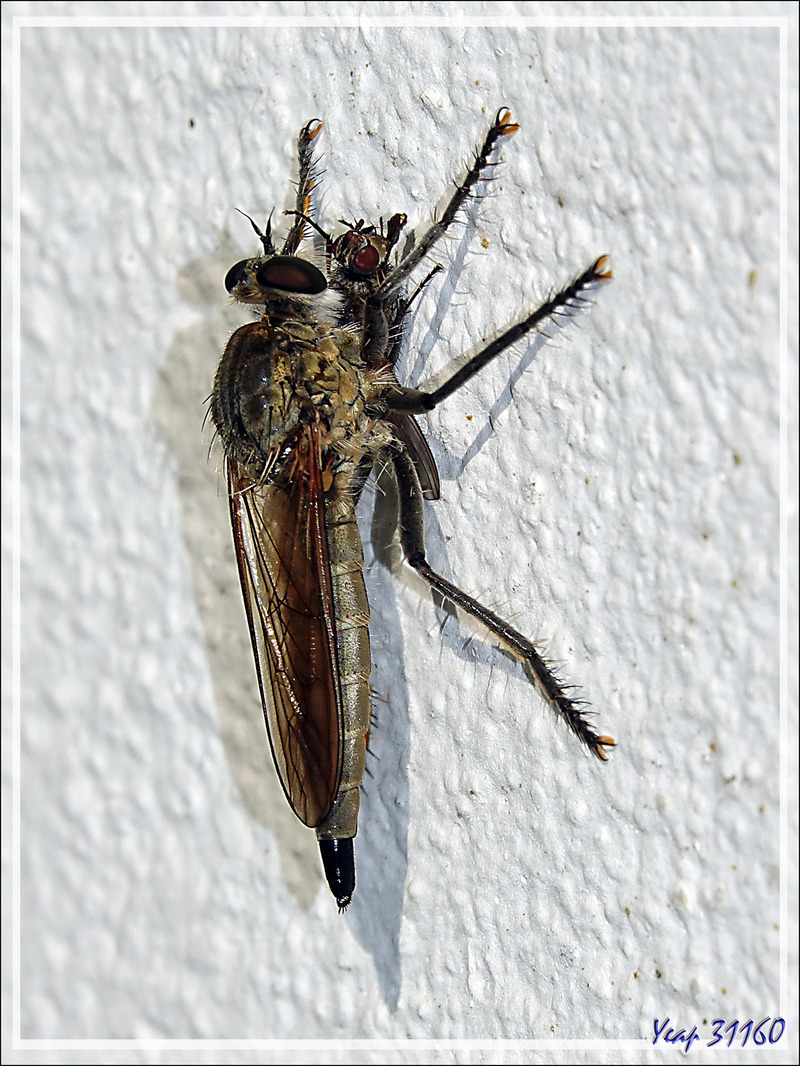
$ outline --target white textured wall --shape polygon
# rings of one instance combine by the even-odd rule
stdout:
[[[685,1025],[779,1014],[779,540],[779,57],[777,28],[230,27],[95,28],[25,28],[21,37],[22,485],[21,1033],[24,1038],[650,1038],[654,1016]],[[236,206],[258,218],[287,205],[296,130],[312,115],[324,119],[325,221],[405,212],[422,227],[502,103],[521,122],[485,199],[436,257],[454,268],[421,299],[404,368],[415,383],[510,322],[605,251],[617,278],[581,321],[548,345],[519,345],[426,420],[443,481],[442,501],[427,507],[430,562],[548,646],[620,744],[604,767],[587,757],[509,660],[468,623],[448,616],[385,548],[386,528],[364,508],[377,718],[357,845],[357,896],[343,919],[324,885],[315,838],[290,815],[270,765],[218,475],[200,424],[224,340],[249,313],[226,306],[222,277],[256,242]],[[235,5],[20,4],[4,8],[6,46],[10,14],[233,14]],[[407,4],[244,4],[247,14],[408,14]],[[471,15],[565,13],[565,5],[477,4]],[[794,4],[712,5],[714,12],[785,14]],[[271,1053],[228,1049],[202,1061],[267,1061]],[[702,5],[639,5],[635,12],[700,13]],[[631,5],[574,5],[572,13],[631,11]],[[618,1060],[622,1052],[580,1052],[580,1061]],[[576,1053],[546,1053],[542,1061],[576,1061]],[[419,15],[463,6],[417,4]],[[360,1051],[356,1061],[385,1061],[384,1053]],[[402,1061],[427,1061],[431,1053],[407,1050]]]

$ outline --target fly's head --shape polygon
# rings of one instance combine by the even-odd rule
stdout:
[[[301,307],[315,304],[328,290],[328,281],[324,273],[310,261],[287,252],[294,252],[294,243],[289,250],[289,238],[279,255],[272,241],[271,215],[264,234],[249,216],[245,215],[262,243],[263,254],[239,261],[230,268],[225,279],[225,287],[235,302],[263,305],[279,311],[292,305]]]
[[[230,269],[225,279],[225,288],[236,302],[266,305],[278,305],[290,303],[310,304],[328,289],[327,277],[313,264],[297,256],[272,254],[241,260]]]
[[[407,220],[405,214],[395,214],[385,226],[381,220],[380,231],[374,226],[365,224],[363,220],[350,224],[344,220],[340,220],[348,229],[332,242],[330,253],[332,261],[331,274],[331,286],[354,299],[365,298],[375,292],[386,276],[389,257]]]

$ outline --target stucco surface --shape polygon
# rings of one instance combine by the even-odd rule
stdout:
[[[651,1039],[655,1017],[710,1035],[710,1020],[779,1015],[779,283],[779,39],[776,27],[370,25],[373,5],[343,4],[361,25],[27,27],[21,34],[21,1035],[26,1038],[522,1038]],[[249,313],[227,305],[222,280],[231,263],[256,249],[243,209],[259,221],[289,205],[296,130],[313,115],[323,119],[324,219],[387,217],[402,209],[419,232],[445,197],[500,105],[510,108],[522,128],[501,147],[502,164],[433,258],[449,268],[421,297],[400,370],[411,384],[446,369],[606,252],[616,275],[589,310],[549,342],[521,343],[423,421],[442,476],[442,500],[425,508],[430,563],[546,646],[619,744],[605,766],[591,759],[556,720],[518,667],[473,625],[434,602],[391,545],[391,495],[368,490],[361,509],[371,607],[376,722],[357,842],[357,894],[341,918],[323,880],[315,841],[288,810],[270,763],[236,575],[217,451],[202,420],[216,365],[228,335]],[[331,14],[326,5],[250,5],[248,14]],[[475,4],[474,14],[540,14],[550,7]],[[543,1061],[606,1061],[600,1051],[539,1053]],[[265,1061],[264,1052],[229,1047],[207,1061]],[[164,13],[232,14],[227,5],[163,5]],[[88,5],[17,5],[77,14]],[[341,1061],[384,1061],[365,1048]],[[450,6],[417,5],[420,17]]]

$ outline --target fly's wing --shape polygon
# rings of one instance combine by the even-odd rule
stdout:
[[[230,512],[239,572],[272,754],[285,794],[297,816],[308,826],[317,826],[330,810],[341,780],[343,726],[335,638],[335,624],[325,524],[319,444],[315,426],[308,426],[300,433],[295,447],[293,473],[285,484],[253,484],[242,466],[229,456],[227,460]]]
[[[403,412],[389,411],[386,416],[393,425],[396,435],[404,446],[415,467],[425,500],[438,500],[440,496],[440,481],[435,459],[420,427],[413,415]],[[398,381],[392,363],[380,363],[382,374],[391,375],[392,381]]]
[[[403,412],[389,412],[389,418],[393,425],[397,436],[403,443],[415,467],[425,499],[437,501],[440,497],[440,484],[437,465],[426,439],[414,416]]]

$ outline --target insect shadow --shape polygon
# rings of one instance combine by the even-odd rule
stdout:
[[[288,807],[275,775],[260,713],[253,713],[260,703],[238,586],[231,579],[235,563],[227,512],[221,450],[211,447],[213,430],[204,424],[211,377],[230,334],[241,322],[241,312],[220,300],[221,281],[236,251],[228,235],[221,235],[219,254],[185,263],[176,280],[179,296],[203,310],[202,320],[178,332],[167,353],[153,394],[151,412],[168,449],[169,476],[177,483],[181,531],[191,572],[194,598],[207,652],[217,721],[210,729],[221,737],[228,765],[248,812],[267,832],[260,835],[261,849],[252,855],[253,877],[261,878],[267,849],[274,843],[289,892],[303,911],[310,908],[323,881],[315,849],[297,830],[297,821]],[[186,707],[187,716],[201,718],[210,712],[204,707]],[[214,820],[214,797],[209,795],[209,819]],[[225,836],[222,824],[217,831]]]

